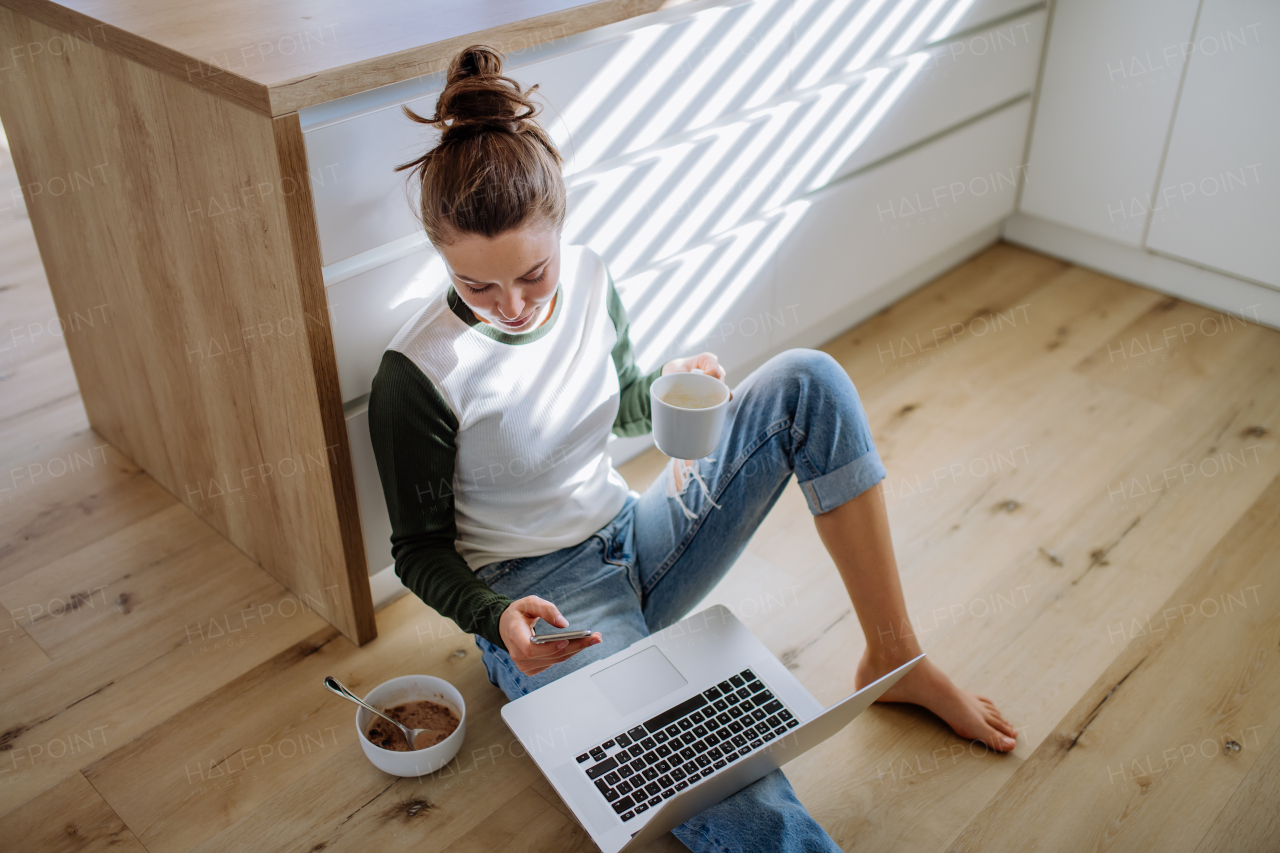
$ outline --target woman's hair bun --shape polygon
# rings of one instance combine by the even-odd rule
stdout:
[[[435,115],[426,119],[410,116],[421,122],[435,125],[441,130],[440,144],[442,145],[490,130],[509,133],[521,133],[536,126],[535,119],[541,108],[530,97],[538,85],[525,90],[513,79],[502,75],[503,55],[489,46],[474,45],[459,52],[453,59],[447,72],[445,87],[438,98]]]
[[[478,44],[460,51],[451,61],[433,116],[422,117],[403,104],[402,110],[410,120],[439,129],[439,141],[414,160],[396,167],[396,171],[410,170],[419,183],[420,221],[434,246],[448,244],[459,233],[480,234],[491,237],[531,221],[543,222],[560,229],[566,217],[566,193],[561,171],[563,161],[551,137],[536,121],[541,106],[530,98],[538,86],[523,89],[517,81],[503,75],[503,57],[497,50]]]

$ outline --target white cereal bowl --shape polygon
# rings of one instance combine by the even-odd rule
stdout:
[[[363,698],[366,703],[381,710],[409,701],[428,700],[448,706],[458,715],[460,721],[457,729],[439,744],[419,750],[401,752],[385,749],[370,742],[364,733],[376,716],[362,707],[357,707],[356,720],[357,734],[365,754],[375,766],[387,773],[403,777],[415,777],[434,772],[445,766],[459,751],[465,736],[465,703],[460,692],[444,679],[426,675],[408,675],[389,680],[377,686]]]

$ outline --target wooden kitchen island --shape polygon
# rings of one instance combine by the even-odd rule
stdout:
[[[0,111],[59,316],[75,328],[65,336],[89,418],[95,430],[352,640],[362,645],[377,635],[311,188],[314,179],[299,124],[299,109],[440,71],[459,48],[477,42],[511,52],[657,9],[663,0],[536,0],[487,5],[435,0],[366,3],[228,2],[202,3],[4,0],[0,13]]]

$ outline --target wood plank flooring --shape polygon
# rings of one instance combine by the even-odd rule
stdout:
[[[802,801],[845,850],[1057,850],[1280,851],[1280,334],[1002,243],[980,254],[825,346],[854,378],[890,476],[884,485],[912,621],[892,631],[913,632],[957,681],[994,698],[1022,734],[1016,752],[999,756],[955,737],[933,715],[911,706],[879,706],[786,769]],[[410,595],[378,612],[378,639],[358,649],[239,552],[92,431],[85,418],[34,242],[20,204],[0,211],[0,719],[0,846],[7,850],[286,851],[587,851],[595,848],[501,722],[502,693],[489,684],[473,640]],[[708,602],[730,606],[823,702],[847,693],[864,639],[794,483]],[[442,675],[465,692],[469,707],[467,743],[455,763],[433,776],[400,780],[375,770],[362,755],[348,708],[320,688],[322,675],[334,674],[359,692],[405,671]],[[666,461],[654,450],[622,468],[633,487],[645,488]],[[5,149],[0,149],[0,200],[17,185]],[[684,849],[669,835],[654,850]]]

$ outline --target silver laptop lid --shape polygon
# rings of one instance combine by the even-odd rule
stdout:
[[[632,850],[641,847],[710,807],[720,802],[832,736],[842,729],[927,655],[923,653],[830,707],[814,718],[767,744],[763,748],[732,764],[665,801],[621,850]]]
[[[593,839],[607,853],[629,846],[633,836],[660,817],[666,827],[652,831],[658,835],[688,818],[678,815],[693,806],[689,816],[734,793],[837,731],[907,671],[914,661],[867,687],[827,711],[727,608],[718,605],[699,612],[604,659],[594,662],[502,707],[503,718]],[[617,736],[693,699],[746,667],[752,669],[794,716],[789,725],[807,724],[829,714],[823,725],[797,738],[793,730],[764,750],[752,751],[692,777],[676,791],[664,790],[666,799],[622,818],[609,808],[619,800],[606,802],[588,775],[599,758],[588,753],[593,745],[612,744]]]

